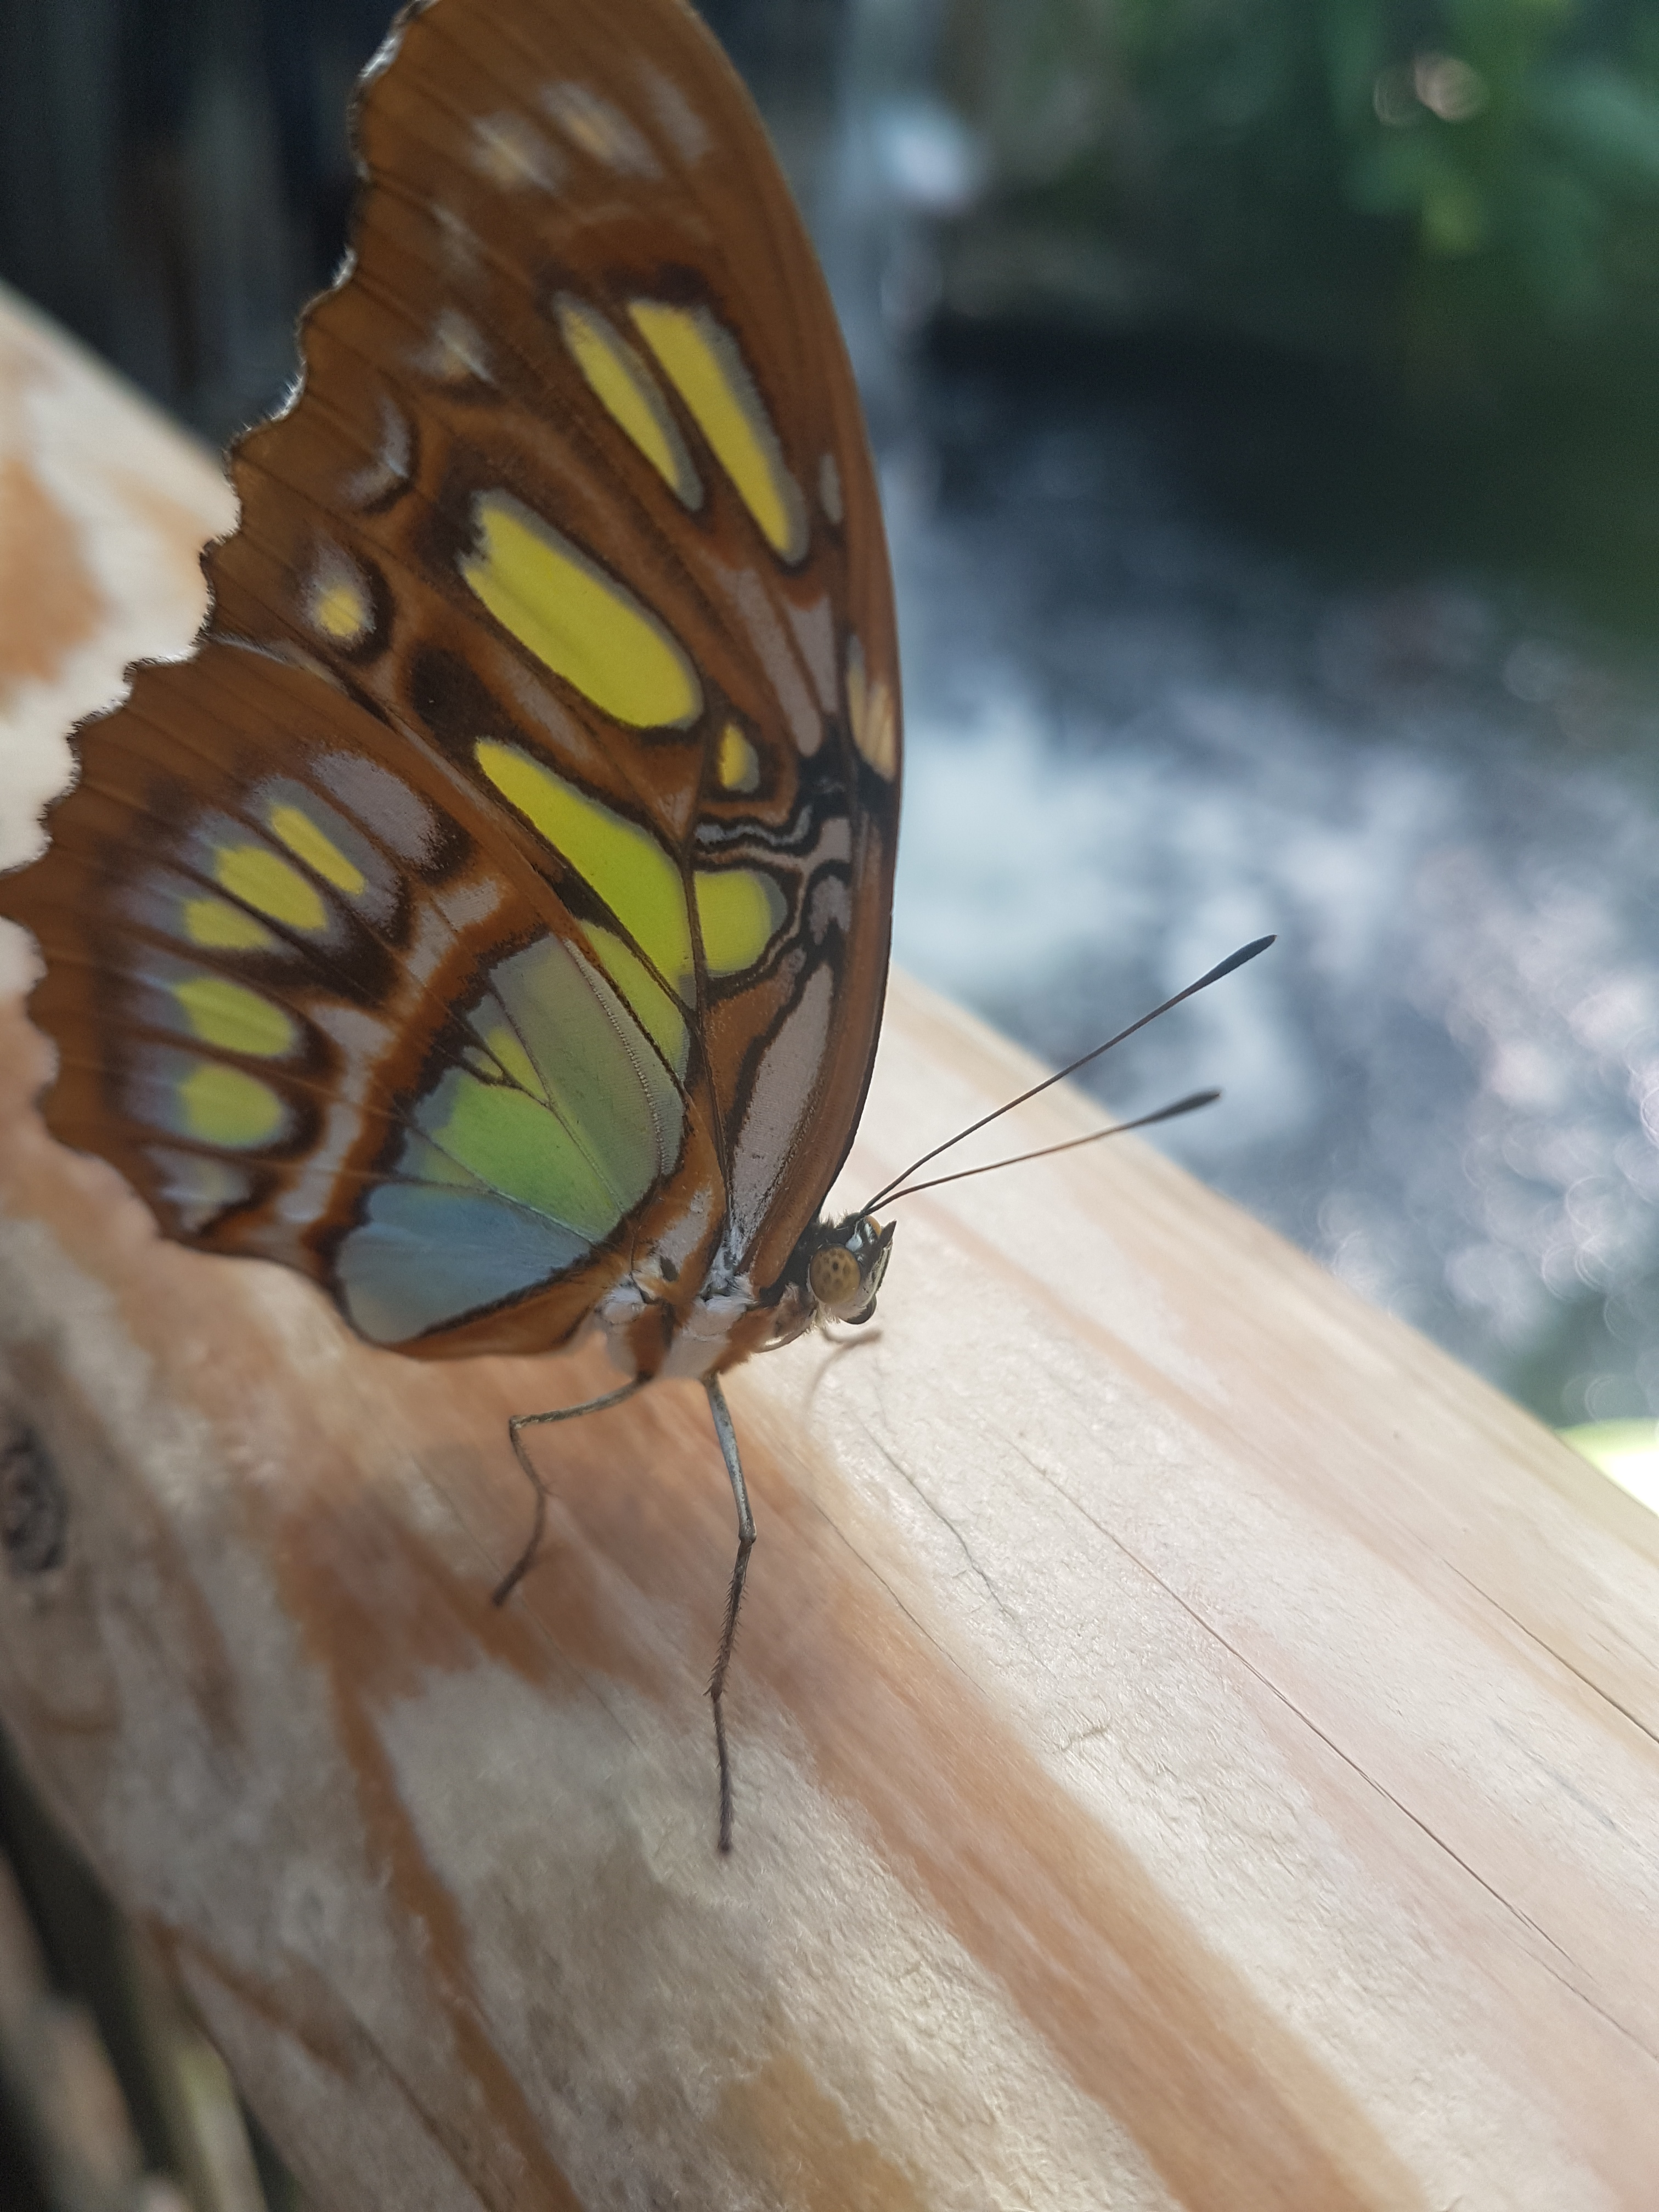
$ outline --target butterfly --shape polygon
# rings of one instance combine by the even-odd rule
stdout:
[[[1261,939],[1096,1049],[941,1144],[842,1220],[820,1218],[869,1087],[887,972],[899,795],[900,702],[892,589],[873,470],[856,391],[823,277],[752,106],[714,41],[679,0],[415,0],[365,74],[356,117],[364,187],[345,269],[301,323],[303,374],[284,408],[232,448],[240,526],[204,556],[211,608],[189,659],[138,666],[125,703],[76,732],[79,781],[53,811],[49,852],[0,884],[0,909],[33,931],[46,960],[30,1010],[59,1053],[45,1118],[58,1139],[111,1160],[182,1244],[282,1261],[318,1281],[362,1337],[418,1358],[550,1352],[596,1328],[626,1379],[586,1404],[514,1417],[508,1436],[534,1498],[528,1541],[493,1595],[504,1602],[538,1556],[547,1502],[526,1432],[615,1405],[659,1375],[702,1382],[737,1507],[738,1544],[711,1678],[722,1851],[731,1847],[734,1801],[722,1701],[755,1529],[721,1373],[824,1321],[871,1318],[893,1241],[874,1209],[957,1175],[913,1181],[920,1168],[1266,948]],[[1182,1115],[1218,1095],[1208,1091],[1072,1144]]]
[[[46,963],[30,1010],[59,1054],[44,1113],[58,1139],[113,1162],[182,1244],[279,1261],[313,1278],[363,1338],[419,1358],[548,1352],[595,1328],[626,1378],[602,1406],[663,1375],[703,1382],[738,1507],[738,1545],[712,1681],[724,1850],[733,1815],[722,1697],[754,1528],[720,1374],[824,1316],[869,1317],[891,1244],[870,1212],[820,1221],[868,1085],[885,987],[899,794],[900,702],[891,584],[874,475],[856,391],[823,277],[753,107],[711,37],[677,0],[420,0],[400,15],[360,88],[356,134],[364,181],[344,270],[302,321],[302,374],[285,406],[232,449],[240,526],[204,556],[211,610],[188,660],[137,667],[125,704],[78,732],[79,782],[53,813],[46,855],[0,885],[0,908],[35,933]],[[537,1517],[502,1599],[533,1559],[546,1502],[523,1432],[564,1411],[510,1425]]]

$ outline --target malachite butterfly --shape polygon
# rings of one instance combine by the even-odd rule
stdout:
[[[210,1252],[275,1258],[315,1278],[366,1339],[422,1358],[550,1350],[597,1326],[629,1382],[672,1374],[705,1380],[739,1507],[740,1543],[714,1686],[724,1846],[732,1797],[720,1698],[752,1528],[719,1374],[827,1314],[868,1315],[888,1243],[866,1218],[822,1225],[817,1209],[847,1152],[869,1078],[884,990],[899,788],[900,697],[888,557],[860,404],[825,286],[756,112],[710,36],[678,0],[416,0],[365,74],[356,125],[365,180],[344,273],[302,323],[303,377],[288,405],[233,449],[241,526],[205,555],[212,609],[190,660],[137,668],[126,702],[78,733],[79,783],[52,816],[52,849],[0,892],[46,956],[31,1011],[60,1054],[45,1114],[58,1138],[114,1162],[174,1238]]]
[[[702,1379],[737,1504],[739,1541],[711,1685],[720,1765],[721,1849],[732,1840],[731,1779],[721,1699],[754,1530],[720,1373],[825,1318],[869,1318],[892,1237],[871,1209],[915,1188],[905,1176],[838,1224],[818,1219],[867,1091],[885,985],[899,794],[900,705],[890,574],[860,407],[826,289],[757,115],[716,45],[680,0],[414,0],[364,76],[356,126],[365,181],[345,270],[302,322],[303,379],[283,410],[232,449],[241,526],[204,556],[211,611],[190,660],[137,667],[126,702],[78,732],[79,783],[53,813],[48,854],[0,885],[0,908],[35,933],[46,961],[30,1011],[59,1049],[46,1119],[60,1140],[112,1161],[181,1243],[279,1261],[314,1278],[365,1339],[421,1358],[548,1352],[597,1327],[627,1380],[604,1399],[509,1425],[536,1517],[502,1599],[534,1558],[546,1501],[521,1432],[613,1403],[658,1375]]]

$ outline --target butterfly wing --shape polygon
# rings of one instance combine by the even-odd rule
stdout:
[[[81,734],[82,782],[53,816],[53,850],[3,890],[49,959],[33,1009],[63,1055],[46,1116],[64,1140],[114,1159],[181,1241],[283,1259],[324,1281],[364,1334],[428,1355],[559,1342],[647,1249],[667,1261],[661,1296],[688,1300],[720,1243],[760,1287],[775,1279],[843,1158],[869,1075],[884,983],[897,794],[897,684],[888,564],[857,399],[823,282],[748,99],[696,20],[671,0],[434,0],[405,15],[366,80],[358,132],[368,176],[349,275],[307,314],[301,390],[234,456],[241,527],[208,556],[214,611],[193,661],[138,672],[129,702]]]

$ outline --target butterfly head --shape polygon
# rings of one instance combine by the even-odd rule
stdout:
[[[817,1308],[825,1317],[859,1325],[872,1318],[878,1293],[886,1270],[895,1224],[883,1228],[869,1212],[849,1214],[838,1224],[819,1223],[803,1242],[808,1246],[805,1271],[807,1285]]]

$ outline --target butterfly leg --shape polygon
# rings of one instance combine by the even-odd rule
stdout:
[[[532,1486],[535,1503],[531,1534],[517,1560],[492,1593],[491,1603],[497,1607],[503,1605],[532,1565],[538,1554],[544,1531],[548,1496],[541,1478],[528,1457],[522,1441],[522,1431],[528,1427],[568,1420],[608,1408],[628,1399],[641,1387],[646,1377],[640,1377],[612,1392],[569,1408],[511,1417],[507,1425],[512,1449]]]
[[[704,1378],[714,1423],[729,1476],[737,1510],[738,1540],[716,1659],[708,1686],[714,1721],[719,1771],[720,1813],[719,1848],[723,1854],[732,1849],[733,1809],[732,1781],[722,1702],[750,1553],[756,1533],[739,1457],[735,1429],[718,1378],[711,1375]]]

